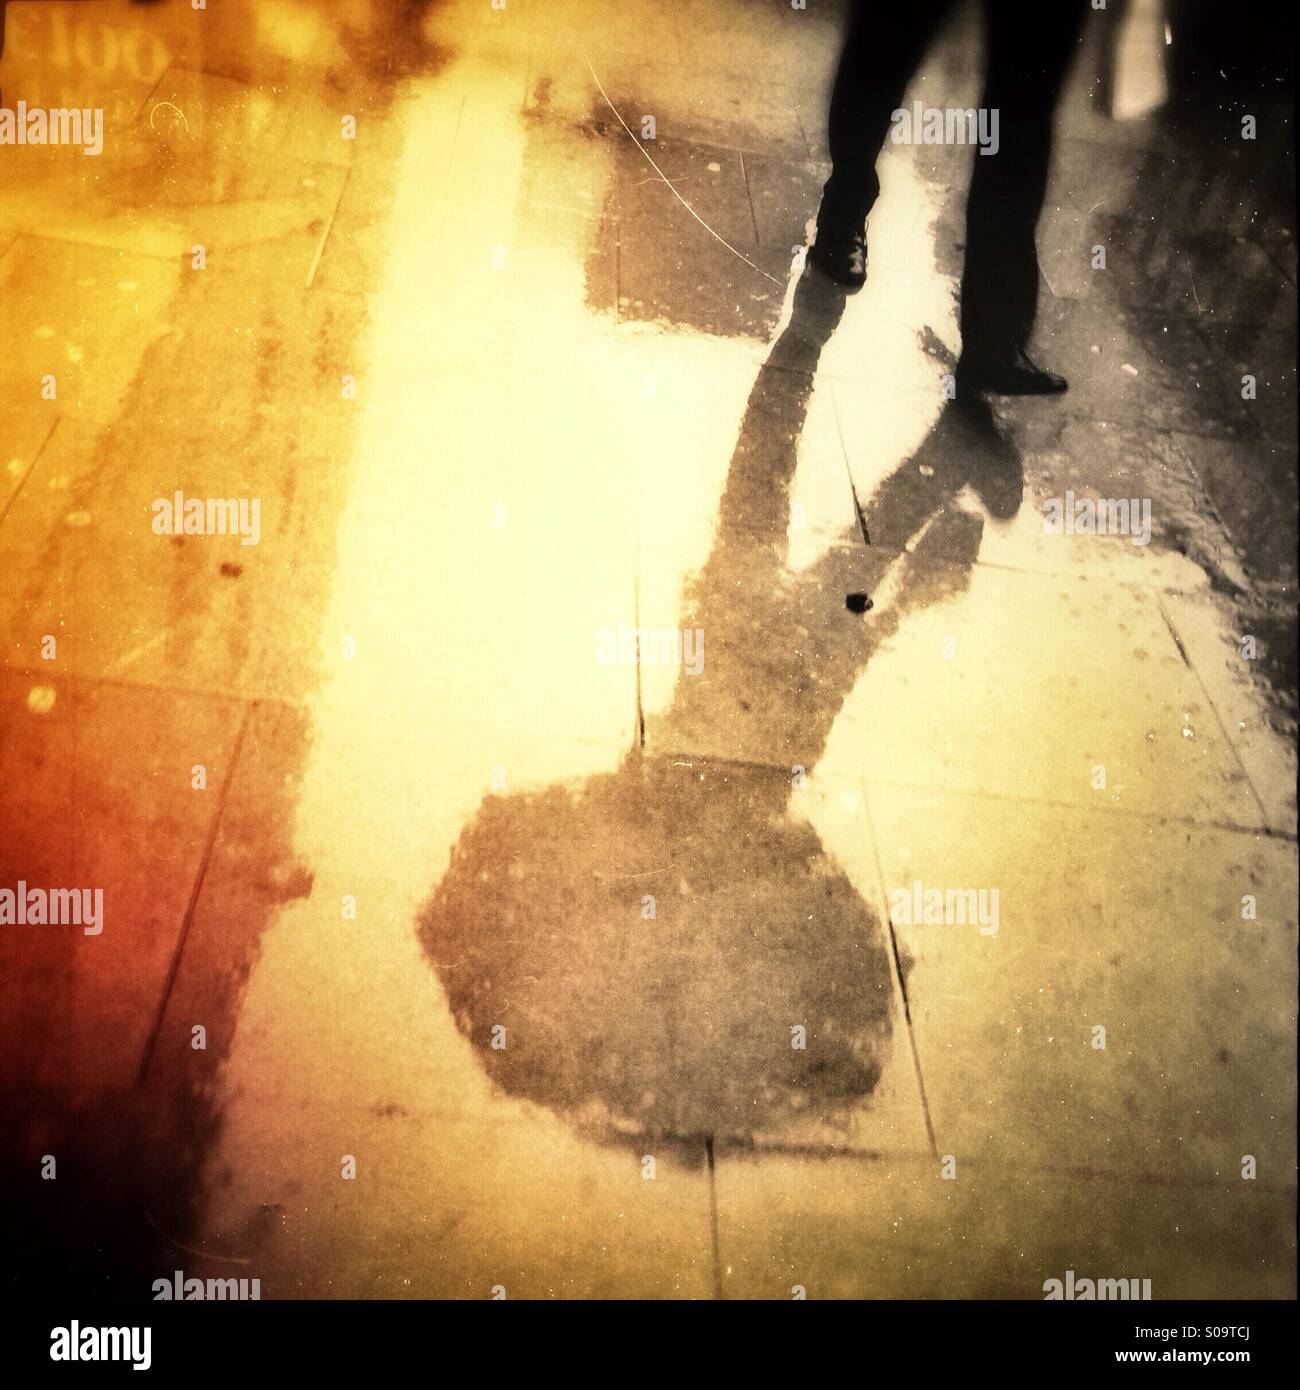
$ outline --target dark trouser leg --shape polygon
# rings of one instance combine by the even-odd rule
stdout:
[[[987,0],[988,74],[982,106],[999,112],[999,146],[997,154],[976,153],[968,203],[965,266],[961,298],[962,357],[987,362],[1008,362],[1024,349],[1032,329],[1037,305],[1039,272],[1034,235],[1045,195],[1050,161],[1053,116],[1063,75],[1076,47],[1085,7],[1082,0]]]
[[[874,163],[890,126],[890,115],[898,108],[907,85],[951,0],[853,0],[849,28],[832,91],[828,127],[828,139],[833,168],[823,193],[819,224],[859,232],[880,190]]]

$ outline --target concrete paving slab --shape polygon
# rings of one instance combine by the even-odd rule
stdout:
[[[909,965],[907,990],[927,1099],[940,1152],[1046,1169],[1058,1166],[1207,1183],[1253,1154],[1276,1182],[1285,1183],[1294,1150],[1294,1091],[1275,1082],[1295,1024],[1295,844],[1259,836],[1008,802],[997,809],[1009,834],[990,836],[985,799],[868,787],[871,820],[894,928]],[[1238,1011],[1209,1023],[1206,1008],[1226,993],[1238,1000]]]
[[[939,1164],[921,1160],[872,1162],[847,1157],[734,1155],[723,1151],[718,1166],[719,1241],[725,1297],[778,1299],[1043,1298],[1045,1281],[1075,1272],[1077,1278],[1150,1279],[1152,1299],[1218,1297],[1227,1286],[1240,1298],[1287,1297],[1294,1288],[1293,1194],[1226,1176],[1220,1185],[1173,1187],[1075,1173],[1034,1171],[1016,1163],[999,1167],[959,1163],[952,1181],[941,1178]]]
[[[74,926],[5,927],[4,942],[14,980],[50,1008],[62,1001],[54,1036],[45,1036],[36,1062],[31,1039],[11,1038],[14,1054],[28,1056],[36,1089],[52,1085],[71,1098],[133,1085],[175,955],[186,908],[203,858],[233,754],[241,712],[231,703],[68,680],[55,659],[38,672],[5,673],[5,786],[32,788],[32,799],[6,807],[4,884],[12,889],[19,878],[44,888],[87,887],[103,891],[102,931],[89,936]],[[66,712],[50,724],[31,706],[33,688],[52,693],[54,713],[63,704]],[[143,732],[127,757],[122,750],[124,726]],[[202,765],[207,786],[195,790],[196,767]],[[46,1029],[51,1015],[43,1012],[39,1027]],[[60,875],[47,884],[43,871]]]
[[[662,1154],[621,1154],[592,1149],[544,1117],[528,1114],[504,1123],[486,1116],[455,1120],[385,1105],[299,1112],[290,1131],[275,1134],[260,1127],[267,1110],[251,1105],[228,1157],[230,1185],[213,1184],[211,1232],[250,1231],[239,1252],[264,1278],[264,1297],[364,1297],[380,1286],[389,1297],[509,1299],[552,1298],[704,1298],[712,1289],[707,1185],[698,1160],[690,1168]],[[356,1160],[356,1178],[345,1182],[340,1176],[345,1153]]]
[[[1203,690],[1183,659],[1153,598],[1142,591],[1096,581],[1016,573],[977,565],[970,569],[962,601],[937,602],[904,618],[898,636],[872,661],[870,681],[860,682],[839,723],[841,736],[856,740],[866,775],[889,783],[961,790],[1076,807],[1097,806],[1140,815],[1162,815],[1247,828],[1262,825],[1263,815]],[[1019,710],[1014,726],[987,713],[994,690]],[[1078,627],[1086,615],[1088,633],[1110,632],[1115,641],[1084,641]]]
[[[828,165],[749,153],[743,155],[743,165],[760,246],[789,251],[791,256],[807,243],[807,223],[814,217],[824,183],[830,172]]]
[[[1285,652],[1269,651],[1273,625],[1262,627],[1239,608],[1230,608],[1224,600],[1205,603],[1180,594],[1163,594],[1160,602],[1181,648],[1205,690],[1224,731],[1249,778],[1270,829],[1284,836],[1294,836],[1296,821],[1296,764],[1292,712],[1272,697],[1273,679],[1258,674],[1254,663],[1280,666]],[[1255,638],[1254,656],[1247,656],[1246,637]]]
[[[1280,446],[1281,458],[1294,457],[1297,423],[1294,355],[1288,356],[1288,348],[1295,340],[1295,313],[1294,296],[1281,287],[1275,303],[1279,312],[1272,317],[1271,326],[1198,323],[1198,331],[1211,347],[1226,387],[1240,394],[1245,388],[1243,377],[1254,376],[1255,399],[1245,403],[1264,438]]]
[[[1070,380],[1073,397],[1066,404],[1066,413],[1102,414],[1112,422],[1226,438],[1253,437],[1257,431],[1256,421],[1240,394],[1240,385],[1227,381],[1208,353],[1200,351],[1194,327],[1178,317],[1118,308],[1104,310],[1088,301],[1051,300],[1042,304],[1032,350]],[[1084,400],[1106,404],[1086,409],[1076,403]]]
[[[0,264],[0,290],[9,340],[23,346],[6,369],[6,394],[12,407],[21,401],[24,415],[38,430],[59,415],[98,427],[113,420],[147,349],[163,332],[179,282],[179,269],[157,259],[23,235]],[[15,452],[22,454],[31,427],[17,436]],[[116,325],[111,340],[99,328],[107,321]]]
[[[1254,442],[1142,431],[1135,427],[1025,410],[1007,427],[1010,441],[1019,454],[1026,481],[1022,506],[1004,525],[988,528],[980,560],[995,565],[1093,577],[1194,594],[1212,587],[1227,592],[1250,584],[1245,557],[1222,522],[1203,480],[1202,461],[1208,458],[1230,459],[1238,471],[1260,446]]]
[[[210,277],[188,282],[183,302],[189,329],[183,334],[154,324],[138,347],[153,363],[145,384],[130,393],[122,376],[131,356],[113,363],[122,394],[112,432],[62,424],[9,510],[0,537],[17,564],[25,556],[28,581],[11,595],[8,620],[21,651],[49,629],[67,633],[70,670],[77,674],[218,691],[275,688],[287,665],[297,671],[315,659],[315,636],[302,630],[295,569],[329,562],[334,538],[307,511],[339,502],[338,476],[323,469],[346,446],[348,409],[337,384],[349,365],[346,344],[359,318],[356,303],[269,285],[253,303],[234,278]],[[208,500],[247,504],[224,534],[208,534]],[[95,426],[115,377],[92,375],[82,411]],[[204,534],[172,534],[177,492],[185,510],[199,500]],[[195,361],[220,362],[223,369],[178,393],[170,383],[187,379]],[[122,272],[113,253],[88,252],[99,282]],[[259,402],[249,413],[228,411],[232,391]],[[125,585],[133,586],[137,600],[129,609],[107,601]],[[202,438],[194,421],[210,410],[214,425]],[[35,558],[58,556],[48,567]]]

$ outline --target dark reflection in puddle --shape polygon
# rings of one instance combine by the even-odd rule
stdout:
[[[641,1137],[715,1136],[741,1140],[781,1128],[813,1107],[841,1108],[870,1093],[879,1078],[889,1038],[891,989],[887,957],[876,917],[824,852],[815,831],[785,814],[791,780],[784,771],[665,755],[631,758],[615,773],[589,778],[579,786],[486,801],[453,855],[452,865],[423,921],[424,941],[445,985],[458,1024],[501,1086],[578,1119]],[[491,1047],[492,1025],[505,1026],[505,1049]],[[806,1029],[807,1048],[796,1048],[793,1027]]]
[[[797,576],[783,566],[791,482],[817,361],[844,310],[843,295],[810,272],[797,288],[790,324],[774,344],[751,393],[729,470],[713,550],[689,593],[690,622],[708,635],[704,674],[680,677],[673,708],[647,727],[651,749],[709,749],[711,754],[634,750],[617,771],[539,792],[487,798],[455,846],[448,870],[421,914],[420,935],[462,1033],[472,1040],[489,1075],[507,1093],[537,1101],[604,1139],[746,1142],[847,1126],[852,1109],[874,1092],[892,1044],[891,945],[886,928],[824,849],[815,830],[788,810],[795,768],[813,768],[851,685],[906,611],[963,587],[979,543],[981,520],[946,505],[970,481],[1001,515],[1019,505],[1020,475],[1016,455],[976,416],[946,412],[923,447],[883,484],[870,529],[892,543],[865,547],[859,534]],[[845,591],[868,592],[891,565],[900,573],[885,612],[847,612]],[[732,737],[756,752],[721,757]]]

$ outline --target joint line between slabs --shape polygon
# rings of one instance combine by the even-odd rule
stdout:
[[[229,792],[238,763],[250,717],[259,704],[254,700],[245,703],[216,807],[182,922],[176,945],[157,1011],[142,1056],[137,1076],[137,1086],[143,1086],[153,1059],[167,1009],[179,973],[180,965],[227,805]]]
[[[879,845],[870,806],[866,780],[861,783],[862,799],[876,883],[878,911],[888,934],[892,974],[903,1006],[904,1016],[925,1125],[933,1159],[937,1163],[940,1158],[929,1105],[905,980],[903,976],[897,939],[884,888],[883,868],[879,853]]]

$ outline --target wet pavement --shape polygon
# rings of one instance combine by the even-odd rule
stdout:
[[[967,150],[890,147],[864,291],[849,299],[801,265],[826,166],[821,124],[840,11],[765,3],[336,4],[9,3],[2,100],[104,106],[105,152],[5,147],[0,196],[1,456],[0,881],[102,886],[105,931],[0,925],[4,1166],[18,1256],[9,1275],[140,1293],[169,1273],[259,1276],[265,1297],[791,1297],[1031,1297],[1066,1269],[1152,1280],[1155,1298],[1294,1296],[1296,928],[1295,241],[1288,133],[1267,120],[1254,147],[1177,104],[1122,122],[1098,108],[1108,19],[1094,14],[1065,99],[1046,214],[1037,356],[1072,379],[1066,398],[961,410],[943,395],[955,355]],[[935,105],[974,105],[980,91],[972,15],[960,6],[907,94]],[[260,537],[156,533],[155,498],[256,498]],[[1071,496],[1149,503],[1150,536],[1047,532],[1044,509]]]

